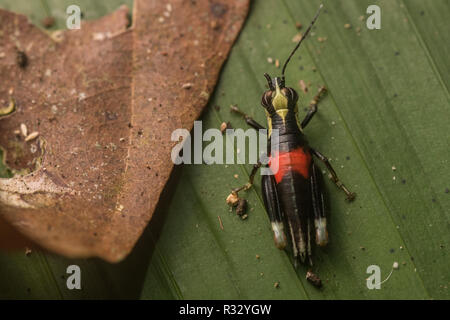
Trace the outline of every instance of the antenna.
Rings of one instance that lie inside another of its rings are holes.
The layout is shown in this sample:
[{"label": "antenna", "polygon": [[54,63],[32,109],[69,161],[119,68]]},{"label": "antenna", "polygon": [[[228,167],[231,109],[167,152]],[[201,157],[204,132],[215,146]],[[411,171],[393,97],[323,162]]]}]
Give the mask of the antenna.
[{"label": "antenna", "polygon": [[308,27],[306,31],[299,41],[296,46],[293,50],[284,64],[282,71],[282,76],[283,80],[285,76],[285,70],[287,65],[291,58],[300,46],[302,42],[306,37],[310,31],[313,25],[317,19],[323,6],[323,4],[321,4],[315,16],[312,21]]}]

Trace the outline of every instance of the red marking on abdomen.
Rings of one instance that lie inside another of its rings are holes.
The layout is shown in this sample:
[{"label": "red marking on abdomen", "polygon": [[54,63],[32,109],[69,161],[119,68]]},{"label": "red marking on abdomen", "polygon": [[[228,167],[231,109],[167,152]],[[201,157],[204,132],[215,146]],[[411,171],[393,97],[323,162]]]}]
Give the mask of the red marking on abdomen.
[{"label": "red marking on abdomen", "polygon": [[291,171],[294,171],[300,174],[307,180],[310,176],[311,155],[309,152],[305,152],[303,148],[301,147],[288,152],[277,152],[270,156],[269,166],[273,173],[276,169],[276,164],[278,164],[278,170],[275,174],[276,183],[280,183],[285,174]]}]

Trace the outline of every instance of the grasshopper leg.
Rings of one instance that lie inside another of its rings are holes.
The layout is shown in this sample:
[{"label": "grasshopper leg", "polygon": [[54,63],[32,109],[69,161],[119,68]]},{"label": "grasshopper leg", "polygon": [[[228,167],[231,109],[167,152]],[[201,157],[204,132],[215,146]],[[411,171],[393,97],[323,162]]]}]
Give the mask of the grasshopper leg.
[{"label": "grasshopper leg", "polygon": [[[259,160],[253,167],[253,168],[249,177],[249,181],[244,185],[240,187],[233,189],[231,195],[233,195],[237,200],[238,198],[238,192],[250,189],[253,184],[255,175],[262,164]],[[261,129],[265,129],[265,127],[261,125],[252,118],[242,111],[236,106],[231,106],[231,111],[237,113],[243,117],[248,125],[252,127],[257,130]]]},{"label": "grasshopper leg", "polygon": [[254,180],[254,178],[259,168],[260,168],[262,164],[259,160],[253,167],[251,173],[249,177],[249,181],[244,185],[240,187],[233,189],[232,192],[233,193],[237,195],[238,193],[239,192],[243,190],[247,190],[251,188],[253,184]]},{"label": "grasshopper leg", "polygon": [[309,106],[309,109],[305,117],[301,123],[301,129],[305,128],[317,111],[317,106],[324,93],[326,92],[326,88],[323,86],[321,86],[318,92],[314,97]]},{"label": "grasshopper leg", "polygon": [[231,106],[231,111],[232,111],[239,114],[243,117],[247,124],[257,130],[261,129],[265,129],[265,127],[261,125],[257,122],[251,117],[242,111],[236,106]]},{"label": "grasshopper leg", "polygon": [[312,202],[313,216],[310,218],[314,219],[315,235],[315,241],[318,246],[325,246],[328,242],[327,222],[326,217],[325,204],[324,197],[322,192],[323,188],[322,187],[323,181],[318,167],[313,163],[312,167],[312,171],[310,179],[311,193],[312,199],[311,204]]},{"label": "grasshopper leg", "polygon": [[275,179],[273,175],[263,175],[262,180],[262,194],[265,208],[270,220],[273,232],[274,238],[275,246],[281,250],[285,248],[287,244],[287,240],[286,235],[284,231],[283,214],[277,191]]},{"label": "grasshopper leg", "polygon": [[330,174],[330,179],[342,190],[343,190],[347,197],[348,202],[349,201],[353,201],[355,199],[356,195],[355,193],[349,191],[346,187],[339,179],[335,171],[329,162],[328,158],[326,157],[318,151],[313,149],[311,149],[312,154],[314,155],[325,164]]}]

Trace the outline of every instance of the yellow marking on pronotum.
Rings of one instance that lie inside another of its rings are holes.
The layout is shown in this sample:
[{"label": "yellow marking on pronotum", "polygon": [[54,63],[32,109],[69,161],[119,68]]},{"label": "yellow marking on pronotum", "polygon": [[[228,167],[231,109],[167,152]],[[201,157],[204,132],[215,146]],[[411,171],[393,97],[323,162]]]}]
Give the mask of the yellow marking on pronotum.
[{"label": "yellow marking on pronotum", "polygon": [[[272,104],[275,109],[277,114],[282,118],[284,124],[286,115],[288,112],[288,100],[283,94],[280,89],[278,82],[276,82],[276,90],[274,98],[272,100]],[[271,117],[268,117],[268,122],[270,118]]]},{"label": "yellow marking on pronotum", "polygon": [[283,119],[283,123],[285,122],[285,118],[289,110],[287,109],[280,109],[282,110],[277,110],[276,113]]},{"label": "yellow marking on pronotum", "polygon": [[13,98],[10,98],[10,101],[8,106],[0,108],[0,117],[3,116],[5,116],[11,113],[15,110],[15,102]]},{"label": "yellow marking on pronotum", "polygon": [[275,110],[287,109],[288,107],[288,102],[287,98],[283,95],[280,89],[278,82],[276,84],[276,89],[275,96],[272,101],[273,107],[274,105]]}]

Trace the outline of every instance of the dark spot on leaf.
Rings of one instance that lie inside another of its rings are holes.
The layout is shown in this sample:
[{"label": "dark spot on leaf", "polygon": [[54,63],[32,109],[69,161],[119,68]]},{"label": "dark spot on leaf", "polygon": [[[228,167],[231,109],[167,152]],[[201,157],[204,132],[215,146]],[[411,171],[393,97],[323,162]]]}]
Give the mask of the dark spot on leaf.
[{"label": "dark spot on leaf", "polygon": [[397,50],[394,54],[396,55],[394,56],[398,56],[400,54]]},{"label": "dark spot on leaf", "polygon": [[394,253],[395,251],[396,250],[392,248],[388,251],[390,251],[390,253]]},{"label": "dark spot on leaf", "polygon": [[425,12],[424,11],[420,11],[420,15],[423,16],[424,16]]}]

